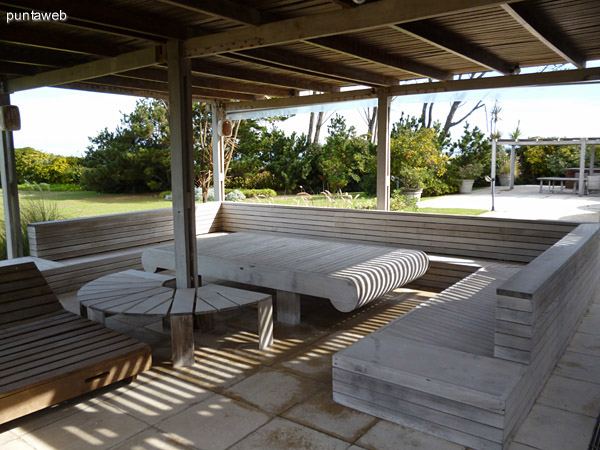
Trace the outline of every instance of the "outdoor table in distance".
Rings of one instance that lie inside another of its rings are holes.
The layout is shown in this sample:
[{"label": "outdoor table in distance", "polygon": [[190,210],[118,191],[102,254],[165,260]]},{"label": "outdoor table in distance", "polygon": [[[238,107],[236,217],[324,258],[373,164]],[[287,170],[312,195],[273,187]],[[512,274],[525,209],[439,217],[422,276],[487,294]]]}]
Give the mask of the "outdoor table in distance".
[{"label": "outdoor table in distance", "polygon": [[574,185],[573,192],[576,192],[578,186],[579,178],[563,177],[539,177],[536,179],[540,180],[540,193],[542,193],[544,181],[548,181],[549,192],[554,192],[554,182],[556,181],[560,182],[561,193],[564,191],[564,181],[573,181]]},{"label": "outdoor table in distance", "polygon": [[258,304],[258,322],[259,346],[261,350],[270,346],[273,342],[272,297],[267,294],[213,284],[209,284],[195,289],[174,289],[174,276],[150,273],[134,270],[128,270],[99,278],[83,286],[78,293],[82,315],[103,324],[106,316],[118,314],[131,315],[166,317],[170,318],[173,356],[174,366],[193,365],[194,359],[193,319],[195,315],[208,314]]}]

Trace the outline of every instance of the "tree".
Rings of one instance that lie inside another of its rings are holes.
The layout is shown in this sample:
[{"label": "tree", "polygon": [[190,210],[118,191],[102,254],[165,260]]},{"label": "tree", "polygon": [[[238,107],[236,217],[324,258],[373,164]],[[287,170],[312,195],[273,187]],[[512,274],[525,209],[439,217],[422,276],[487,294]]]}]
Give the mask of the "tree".
[{"label": "tree", "polygon": [[15,161],[18,178],[19,183],[29,182],[34,183],[48,183],[52,184],[73,183],[78,183],[81,173],[81,169],[79,158],[75,157],[66,157],[40,151],[34,149],[30,147],[15,149]]}]

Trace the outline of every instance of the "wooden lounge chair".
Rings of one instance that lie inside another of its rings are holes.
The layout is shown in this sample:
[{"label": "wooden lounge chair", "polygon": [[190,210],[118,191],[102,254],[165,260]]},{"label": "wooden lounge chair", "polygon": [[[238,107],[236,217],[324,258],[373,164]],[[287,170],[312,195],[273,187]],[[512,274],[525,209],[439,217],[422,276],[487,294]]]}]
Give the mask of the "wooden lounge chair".
[{"label": "wooden lounge chair", "polygon": [[121,380],[130,381],[139,373],[151,367],[151,351],[147,345],[65,310],[33,262],[0,267],[0,424]]}]

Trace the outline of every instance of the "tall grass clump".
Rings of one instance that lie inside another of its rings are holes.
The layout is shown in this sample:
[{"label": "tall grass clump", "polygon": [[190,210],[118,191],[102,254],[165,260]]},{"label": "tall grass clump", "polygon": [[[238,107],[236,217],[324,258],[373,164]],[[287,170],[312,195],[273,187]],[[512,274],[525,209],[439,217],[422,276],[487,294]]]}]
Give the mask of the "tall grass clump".
[{"label": "tall grass clump", "polygon": [[[26,194],[20,195],[20,208],[21,232],[25,256],[29,255],[29,243],[27,229],[27,224],[32,223],[60,220],[66,218],[60,209],[57,202],[48,196],[49,186],[44,183],[26,183],[29,187]],[[7,252],[6,231],[3,208],[0,208],[0,260],[7,260]]]}]

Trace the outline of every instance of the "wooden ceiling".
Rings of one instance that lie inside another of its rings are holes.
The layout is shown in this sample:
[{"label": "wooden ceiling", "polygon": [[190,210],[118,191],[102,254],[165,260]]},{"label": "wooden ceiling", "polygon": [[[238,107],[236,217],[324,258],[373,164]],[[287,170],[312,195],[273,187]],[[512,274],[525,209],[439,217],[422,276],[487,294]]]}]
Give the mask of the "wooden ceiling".
[{"label": "wooden ceiling", "polygon": [[[394,86],[410,80],[431,79],[442,88],[458,75],[489,71],[497,72],[498,78],[519,77],[520,69],[532,66],[572,63],[572,69],[585,67],[586,61],[600,59],[600,0],[594,0],[367,0],[362,6],[347,0],[0,0],[3,21],[0,31],[0,78],[8,92],[49,85],[93,91],[159,97],[168,97],[165,45],[168,39],[184,40],[185,57],[192,58],[193,96],[198,100],[226,102],[295,97],[301,91],[334,93],[351,86],[374,88]],[[7,13],[56,12],[61,10],[69,16],[65,22],[14,21],[6,23]]]}]

